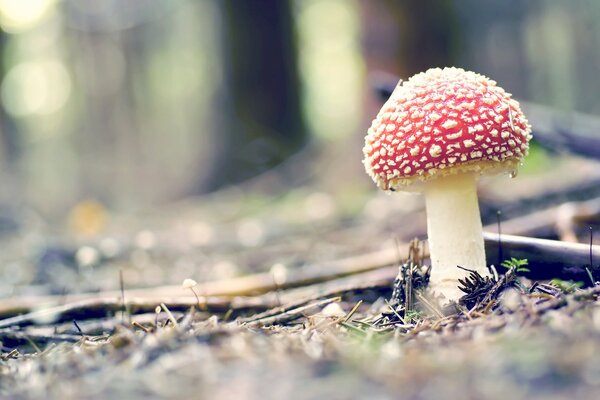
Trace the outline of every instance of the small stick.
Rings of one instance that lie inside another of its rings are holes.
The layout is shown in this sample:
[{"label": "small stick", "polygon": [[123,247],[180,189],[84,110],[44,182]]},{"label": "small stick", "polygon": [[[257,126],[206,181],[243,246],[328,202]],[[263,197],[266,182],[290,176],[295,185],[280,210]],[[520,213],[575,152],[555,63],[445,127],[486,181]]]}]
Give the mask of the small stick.
[{"label": "small stick", "polygon": [[18,349],[13,349],[7,354],[1,357],[6,360],[10,358],[18,358],[19,354],[19,353]]},{"label": "small stick", "polygon": [[146,327],[140,323],[136,321],[133,321],[131,325],[142,330],[146,333],[150,333],[151,331],[152,330]]},{"label": "small stick", "polygon": [[350,311],[342,321],[342,323],[347,323],[354,314],[358,309],[363,302],[363,300],[359,300],[355,305]]},{"label": "small stick", "polygon": [[498,241],[498,265],[499,267],[502,263],[503,259],[502,249],[501,232],[501,210],[497,210],[497,221]]},{"label": "small stick", "polygon": [[405,275],[405,300],[404,311],[405,315],[412,310],[413,306],[413,289],[412,285],[413,273],[413,264],[412,259],[409,263],[407,270],[408,272],[406,277]]},{"label": "small stick", "polygon": [[78,321],[74,320],[72,321],[77,330],[81,336],[85,336],[81,328],[77,322]]},{"label": "small stick", "polygon": [[386,298],[385,301],[386,303],[390,309],[402,323],[406,325],[407,324],[403,317],[400,316],[400,315],[390,303]]},{"label": "small stick", "polygon": [[42,353],[42,351],[32,339],[27,335],[24,336],[27,341],[34,349],[37,353]]},{"label": "small stick", "polygon": [[230,308],[224,315],[223,317],[223,321],[228,321],[231,316],[233,312],[233,309]]},{"label": "small stick", "polygon": [[123,270],[121,269],[120,268],[119,273],[120,289],[121,293],[122,307],[122,313],[121,317],[123,325],[125,322],[125,317],[126,307],[125,300],[124,287]]},{"label": "small stick", "polygon": [[414,291],[415,295],[418,299],[420,301],[428,308],[432,311],[440,318],[444,318],[444,316],[440,310],[425,298],[422,294],[417,291]]},{"label": "small stick", "polygon": [[321,307],[334,302],[338,302],[342,299],[339,297],[333,297],[302,306],[285,312],[278,315],[256,320],[251,322],[241,323],[247,327],[257,327],[274,325],[275,324],[288,322],[298,318],[302,317],[306,311],[314,308]]},{"label": "small stick", "polygon": [[177,327],[178,325],[177,321],[176,320],[171,312],[165,304],[166,303],[161,303],[160,305],[167,315],[174,327]]},{"label": "small stick", "polygon": [[589,252],[590,268],[593,268],[593,250],[592,252],[593,244],[593,230],[592,226],[589,226],[590,237],[589,242]]},{"label": "small stick", "polygon": [[592,226],[589,226],[589,234],[590,232],[589,239],[589,264],[590,264],[589,268],[585,268],[591,282],[592,287],[596,284],[595,279],[593,275],[592,268],[593,270],[593,250],[592,252],[593,244],[593,230]]}]

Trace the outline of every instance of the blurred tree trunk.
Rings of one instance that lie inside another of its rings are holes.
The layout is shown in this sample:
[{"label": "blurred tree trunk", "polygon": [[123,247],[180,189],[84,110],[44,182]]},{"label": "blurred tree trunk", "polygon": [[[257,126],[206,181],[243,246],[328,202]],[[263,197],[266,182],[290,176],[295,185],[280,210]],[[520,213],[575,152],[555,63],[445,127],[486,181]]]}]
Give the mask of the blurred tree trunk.
[{"label": "blurred tree trunk", "polygon": [[[17,157],[18,145],[18,140],[17,129],[13,121],[7,113],[1,100],[0,103],[0,165],[4,174],[7,175],[6,172],[11,172],[15,166],[15,161]],[[7,41],[7,36],[0,28],[0,83],[2,83],[6,73],[7,63],[5,60],[5,49]]]},{"label": "blurred tree trunk", "polygon": [[223,48],[225,71],[224,81],[226,96],[219,130],[215,132],[220,156],[208,181],[208,189],[213,189],[224,184],[233,183],[249,178],[280,163],[300,148],[306,141],[306,132],[301,114],[296,47],[291,2],[287,0],[226,0],[221,3],[223,19]]},{"label": "blurred tree trunk", "polygon": [[365,36],[365,53],[369,71],[382,70],[393,73],[400,76],[404,79],[433,67],[453,66],[456,61],[461,33],[452,0],[412,1],[380,0],[362,0],[361,5],[363,17]]}]

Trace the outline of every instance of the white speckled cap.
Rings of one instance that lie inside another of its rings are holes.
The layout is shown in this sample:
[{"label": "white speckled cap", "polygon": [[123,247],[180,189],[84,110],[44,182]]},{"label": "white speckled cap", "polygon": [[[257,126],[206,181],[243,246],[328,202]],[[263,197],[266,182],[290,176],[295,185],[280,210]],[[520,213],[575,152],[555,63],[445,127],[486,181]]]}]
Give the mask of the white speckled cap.
[{"label": "white speckled cap", "polygon": [[532,130],[516,101],[493,81],[484,76],[457,68],[435,68],[419,74],[398,85],[369,128],[365,141],[363,162],[367,172],[381,189],[388,190],[400,190],[411,185],[448,174],[464,172],[493,173],[515,170],[522,159],[527,153]]}]

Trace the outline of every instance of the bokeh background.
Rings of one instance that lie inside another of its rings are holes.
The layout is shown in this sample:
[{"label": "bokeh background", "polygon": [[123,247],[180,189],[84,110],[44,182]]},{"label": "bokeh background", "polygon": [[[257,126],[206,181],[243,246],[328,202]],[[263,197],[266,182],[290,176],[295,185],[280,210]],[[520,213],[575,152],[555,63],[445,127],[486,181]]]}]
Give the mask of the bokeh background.
[{"label": "bokeh background", "polygon": [[[506,234],[600,245],[600,0],[0,0],[0,320],[0,397],[13,398],[169,398],[270,398],[398,398],[400,393],[416,398],[593,398],[598,391],[600,310],[592,291],[559,296],[553,286],[523,281],[479,313],[475,308],[454,319],[430,320],[418,312],[387,331],[386,278],[367,290],[345,290],[371,283],[371,275],[353,275],[310,286],[322,274],[375,266],[391,249],[400,262],[414,237],[426,243],[426,212],[422,196],[404,193],[386,194],[376,188],[361,165],[364,135],[391,86],[430,67],[458,66],[490,76],[519,100],[535,131],[530,153],[515,180],[502,175],[478,181],[480,212],[485,231],[499,236],[498,254]],[[259,319],[264,306],[281,305],[307,317],[291,321],[275,307],[276,325],[260,328],[270,317],[236,329],[227,301],[234,307],[249,303],[247,314]],[[563,268],[583,284],[600,281],[598,259],[589,258],[590,269]],[[334,293],[343,288],[343,299],[320,310],[311,300]],[[187,313],[197,296],[209,298],[210,309]],[[546,272],[550,269],[531,252],[530,270]],[[181,325],[167,329],[163,301]],[[35,326],[7,327],[22,313]],[[128,326],[134,321],[157,328],[151,334]],[[487,260],[501,272],[502,255],[491,257]],[[555,283],[570,293],[578,282]],[[128,305],[146,301],[146,311]],[[372,271],[393,274],[396,266]],[[198,286],[181,285],[192,278]]]},{"label": "bokeh background", "polygon": [[47,218],[63,218],[77,203],[90,198],[109,208],[120,210],[162,204],[244,181],[284,162],[300,151],[319,153],[310,163],[330,157],[336,161],[319,164],[325,185],[335,191],[336,185],[369,185],[367,178],[360,173],[360,145],[367,125],[381,104],[371,88],[380,81],[405,77],[433,66],[458,65],[488,75],[520,99],[593,114],[600,114],[600,50],[600,4],[593,1],[506,1],[490,3],[472,0],[419,2],[376,0],[135,0],[0,0],[0,200],[5,207],[26,205]]}]

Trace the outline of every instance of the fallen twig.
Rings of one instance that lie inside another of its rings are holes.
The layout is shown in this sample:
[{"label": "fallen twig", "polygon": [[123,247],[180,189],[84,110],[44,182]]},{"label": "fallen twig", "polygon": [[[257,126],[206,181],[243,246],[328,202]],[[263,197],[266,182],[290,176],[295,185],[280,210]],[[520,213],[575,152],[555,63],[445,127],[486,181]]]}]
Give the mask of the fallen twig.
[{"label": "fallen twig", "polygon": [[[589,266],[590,250],[594,259],[600,259],[600,246],[541,239],[508,235],[502,235],[502,250],[504,259],[525,259],[529,260],[530,272],[522,272],[523,276],[536,280],[547,280],[557,278],[564,280],[577,280],[588,282],[589,278],[586,270],[587,266],[595,276],[600,272],[600,266]],[[484,233],[488,263],[495,265],[498,261],[498,247],[497,234],[489,233]]]},{"label": "fallen twig", "polygon": [[247,327],[253,327],[266,326],[286,323],[301,317],[305,315],[305,312],[312,309],[324,307],[326,305],[334,302],[338,302],[342,299],[339,297],[335,297],[333,298],[325,299],[292,309],[276,315],[268,317],[247,322],[240,322]]},{"label": "fallen twig", "polygon": [[[270,292],[277,289],[281,290],[306,286],[316,283],[334,280],[339,278],[385,267],[399,262],[398,257],[406,257],[406,254],[398,254],[397,248],[386,248],[379,251],[354,257],[307,266],[294,270],[288,271],[286,281],[276,285],[271,273],[261,273],[225,280],[209,282],[197,285],[205,297],[213,297],[254,296]],[[0,302],[0,318],[25,313],[40,305],[52,304],[56,305],[93,299],[97,301],[99,294],[95,293],[63,296],[44,296],[13,298]],[[128,296],[127,305],[133,305],[132,298],[171,298],[181,296],[183,292],[181,285],[175,286],[165,286],[143,289],[132,289],[127,292]],[[121,296],[121,291],[107,291],[100,295],[113,301]],[[210,303],[208,307],[210,311]]]},{"label": "fallen twig", "polygon": [[[62,305],[40,309],[24,314],[0,320],[0,329],[15,326],[26,326],[36,324],[53,324],[76,319],[80,320],[98,318],[102,318],[120,311],[123,303],[120,298],[101,298],[88,299]],[[127,306],[132,314],[152,312],[158,304],[164,303],[168,305],[170,310],[177,311],[186,311],[197,304],[195,298],[191,297],[172,298],[155,296],[147,298],[128,298]],[[212,312],[226,312],[231,309],[236,315],[251,310],[264,310],[275,306],[266,299],[256,298],[238,298],[228,299],[212,298],[207,301],[207,308]]]},{"label": "fallen twig", "polygon": [[43,346],[52,342],[62,342],[75,343],[81,340],[81,335],[67,334],[47,334],[11,329],[0,329],[0,342],[2,342],[4,346],[12,347],[21,345],[34,343],[38,346]]}]

